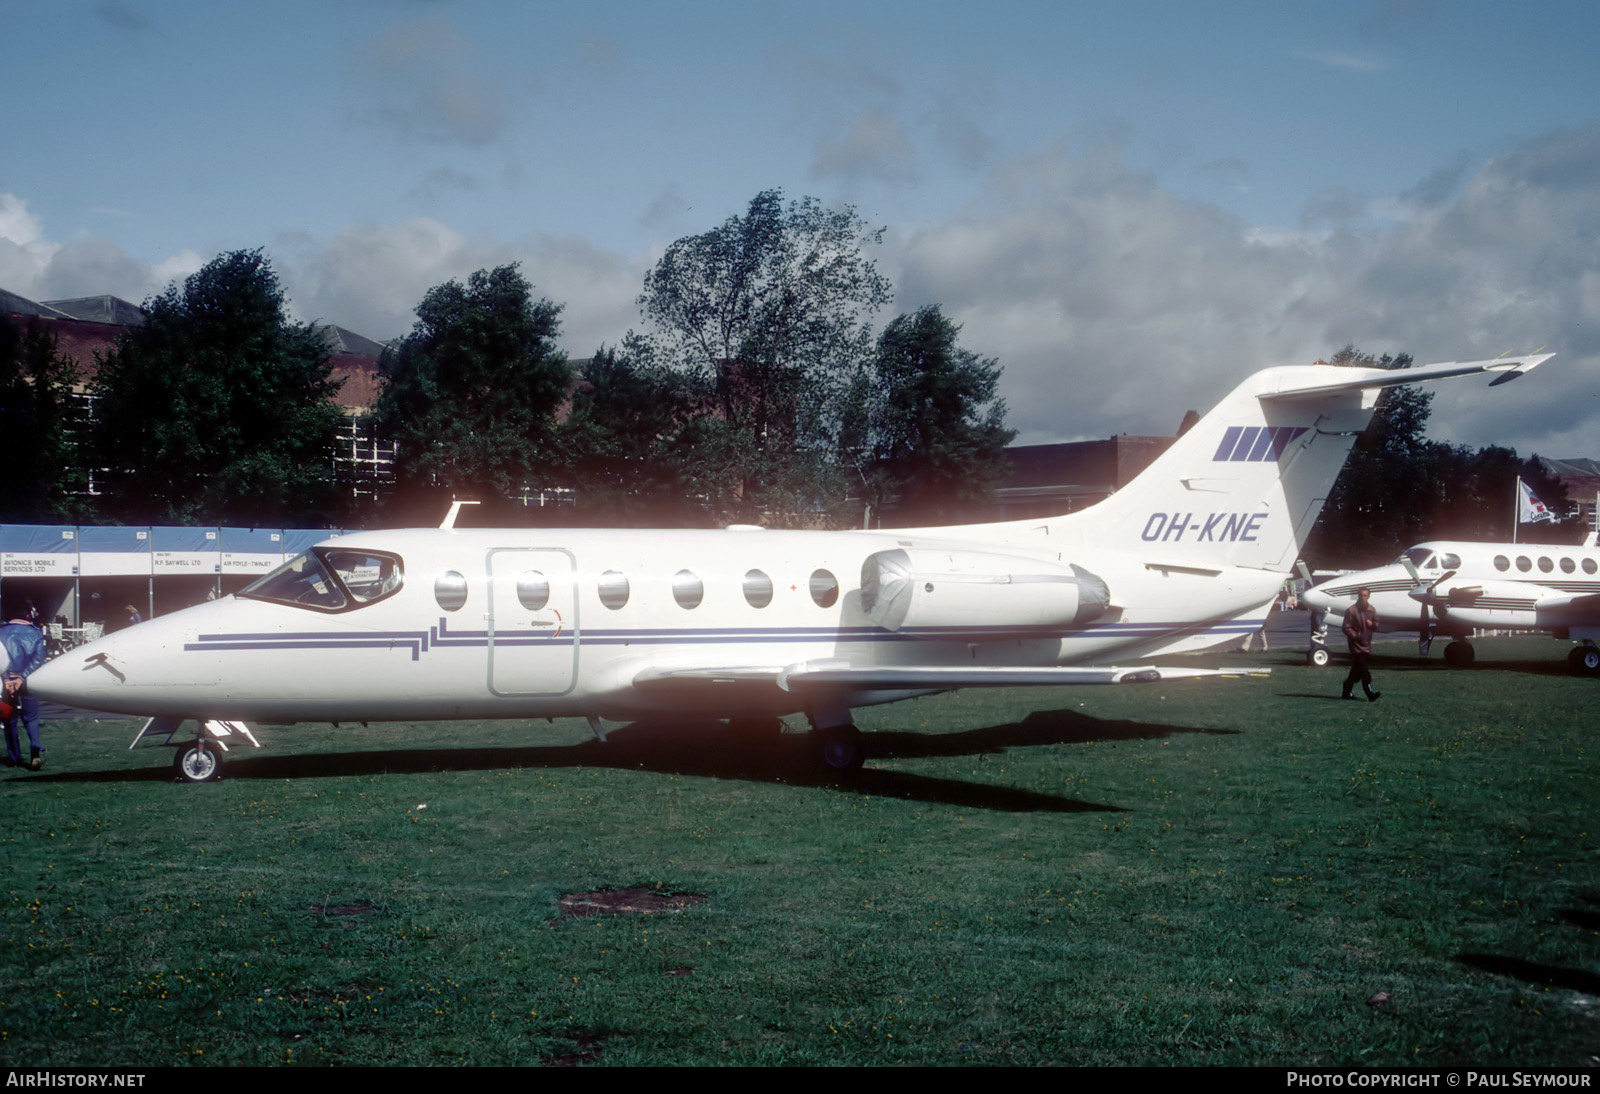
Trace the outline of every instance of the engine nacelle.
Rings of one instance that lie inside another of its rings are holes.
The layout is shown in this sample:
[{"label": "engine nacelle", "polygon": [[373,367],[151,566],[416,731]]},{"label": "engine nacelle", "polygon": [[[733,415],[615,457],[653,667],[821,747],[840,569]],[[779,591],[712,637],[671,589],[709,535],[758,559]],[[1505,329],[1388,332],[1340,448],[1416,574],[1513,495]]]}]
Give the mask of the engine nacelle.
[{"label": "engine nacelle", "polygon": [[874,553],[862,563],[861,604],[869,620],[885,629],[1001,626],[1055,628],[1084,624],[1105,613],[1111,598],[1104,580],[1079,567],[986,552],[948,551],[925,548],[898,548]]}]

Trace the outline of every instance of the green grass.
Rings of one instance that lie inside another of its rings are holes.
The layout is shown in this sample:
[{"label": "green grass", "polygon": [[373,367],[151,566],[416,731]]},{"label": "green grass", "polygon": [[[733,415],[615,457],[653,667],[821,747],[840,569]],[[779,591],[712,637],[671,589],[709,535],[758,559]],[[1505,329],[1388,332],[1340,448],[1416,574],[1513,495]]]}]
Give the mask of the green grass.
[{"label": "green grass", "polygon": [[[227,780],[199,787],[171,783],[163,748],[126,749],[130,723],[47,725],[47,771],[1,777],[0,1059],[7,1064],[635,1064],[1593,1064],[1600,1053],[1600,870],[1593,803],[1600,762],[1591,744],[1600,682],[1567,677],[1557,642],[1518,638],[1480,642],[1480,667],[1461,673],[1380,649],[1377,705],[1334,701],[1342,669],[1305,670],[1287,653],[1211,659],[1275,665],[1271,680],[964,693],[857,712],[878,753],[854,788],[807,777],[800,736],[746,743],[715,729],[623,728],[602,746],[578,722],[266,727],[262,752],[232,753]],[[562,895],[621,886],[706,896],[681,912],[563,919]]]}]

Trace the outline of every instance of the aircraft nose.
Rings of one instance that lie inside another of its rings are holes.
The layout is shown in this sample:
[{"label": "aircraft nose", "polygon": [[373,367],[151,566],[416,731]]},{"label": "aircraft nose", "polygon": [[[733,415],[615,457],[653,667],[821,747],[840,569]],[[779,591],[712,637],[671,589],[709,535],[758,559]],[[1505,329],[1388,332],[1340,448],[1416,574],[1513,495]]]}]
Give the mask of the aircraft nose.
[{"label": "aircraft nose", "polygon": [[82,696],[76,684],[81,673],[81,659],[68,652],[38,668],[28,677],[28,691],[38,698],[71,706],[82,706]]},{"label": "aircraft nose", "polygon": [[1320,587],[1315,587],[1306,591],[1300,599],[1306,605],[1312,609],[1320,611],[1336,611],[1346,606],[1342,598],[1332,596],[1326,591]]}]

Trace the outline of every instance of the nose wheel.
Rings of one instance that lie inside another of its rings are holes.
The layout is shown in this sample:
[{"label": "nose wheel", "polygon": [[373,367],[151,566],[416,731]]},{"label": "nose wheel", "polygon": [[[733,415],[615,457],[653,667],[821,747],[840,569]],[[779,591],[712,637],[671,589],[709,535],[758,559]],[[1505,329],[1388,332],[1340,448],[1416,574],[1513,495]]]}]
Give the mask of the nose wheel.
[{"label": "nose wheel", "polygon": [[203,741],[197,740],[181,747],[174,759],[175,776],[181,781],[192,783],[202,783],[216,780],[222,774],[223,766],[222,756],[216,747],[206,747]]}]

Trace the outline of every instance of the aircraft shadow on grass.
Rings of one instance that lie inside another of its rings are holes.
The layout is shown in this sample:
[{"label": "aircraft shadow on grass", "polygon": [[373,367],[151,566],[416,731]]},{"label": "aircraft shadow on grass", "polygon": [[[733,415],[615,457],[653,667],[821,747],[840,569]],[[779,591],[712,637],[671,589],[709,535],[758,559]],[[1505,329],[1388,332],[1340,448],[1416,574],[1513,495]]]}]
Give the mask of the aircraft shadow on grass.
[{"label": "aircraft shadow on grass", "polygon": [[[1600,996],[1600,975],[1586,969],[1540,963],[1500,954],[1458,953],[1455,959],[1473,968],[1496,975],[1509,977],[1540,986],[1563,988],[1594,996]],[[1600,893],[1589,891],[1577,894],[1575,906],[1558,909],[1555,917],[1561,924],[1589,934],[1600,928]]]},{"label": "aircraft shadow on grass", "polygon": [[[1123,812],[1121,807],[1017,788],[869,767],[846,778],[816,770],[813,749],[806,735],[734,730],[721,722],[637,723],[608,730],[607,740],[560,746],[465,748],[417,748],[289,755],[228,754],[225,776],[230,779],[274,779],[531,768],[597,767],[821,787],[1006,812]],[[1162,739],[1180,734],[1229,734],[1237,731],[1098,719],[1072,710],[1038,711],[1017,722],[949,734],[889,731],[864,734],[870,760],[999,755],[1008,749],[1042,745]],[[163,781],[173,777],[167,767],[33,775],[27,781]]]}]

